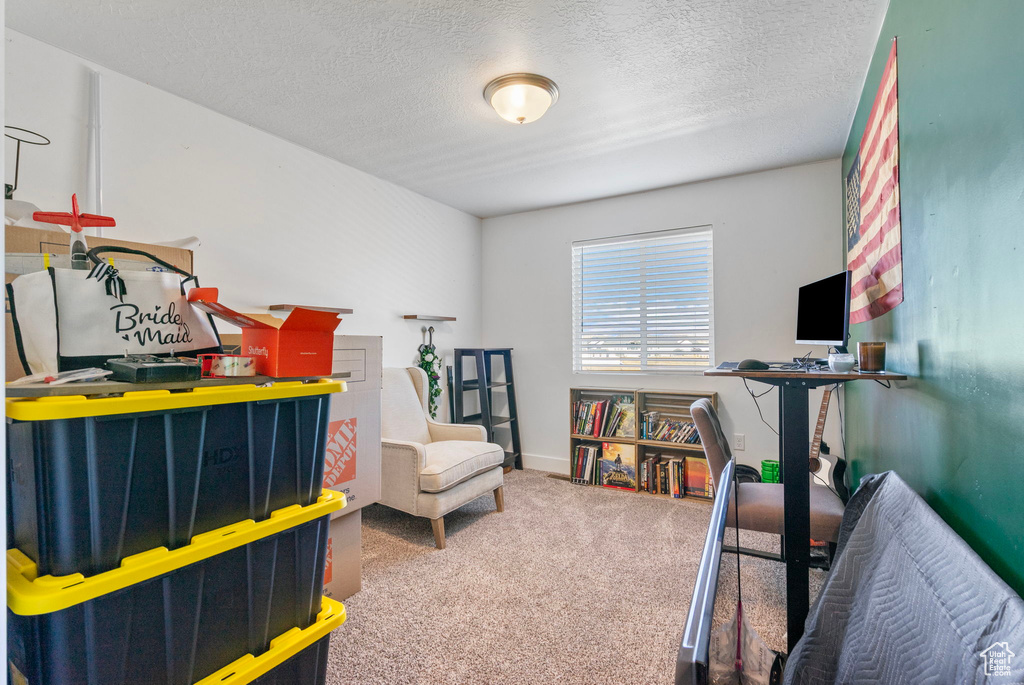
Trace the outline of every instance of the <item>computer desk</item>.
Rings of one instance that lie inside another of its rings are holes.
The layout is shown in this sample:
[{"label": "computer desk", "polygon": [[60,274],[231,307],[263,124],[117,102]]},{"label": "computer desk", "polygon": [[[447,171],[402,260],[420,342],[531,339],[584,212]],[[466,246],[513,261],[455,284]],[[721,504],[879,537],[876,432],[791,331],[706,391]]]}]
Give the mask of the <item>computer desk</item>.
[{"label": "computer desk", "polygon": [[[827,369],[822,370],[802,371],[774,369],[765,371],[712,369],[704,372],[705,376],[744,378],[779,387],[779,440],[780,468],[784,490],[784,552],[786,567],[786,588],[788,649],[790,653],[803,633],[804,624],[809,608],[810,517],[809,513],[810,479],[802,476],[809,470],[809,428],[808,401],[810,389],[858,380],[896,381],[908,379],[905,375],[886,372],[877,373],[857,372],[837,373]],[[786,474],[798,476],[787,478]]]}]

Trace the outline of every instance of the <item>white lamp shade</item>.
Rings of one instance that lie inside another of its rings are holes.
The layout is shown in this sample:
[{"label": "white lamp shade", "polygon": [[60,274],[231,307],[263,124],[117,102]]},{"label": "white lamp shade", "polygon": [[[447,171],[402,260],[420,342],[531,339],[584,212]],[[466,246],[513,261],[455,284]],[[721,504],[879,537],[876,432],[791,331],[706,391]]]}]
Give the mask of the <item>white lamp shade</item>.
[{"label": "white lamp shade", "polygon": [[557,89],[552,81],[543,77],[530,74],[511,74],[499,78],[491,82],[485,90],[485,97],[499,116],[510,122],[519,124],[532,122],[542,117],[557,98]]}]

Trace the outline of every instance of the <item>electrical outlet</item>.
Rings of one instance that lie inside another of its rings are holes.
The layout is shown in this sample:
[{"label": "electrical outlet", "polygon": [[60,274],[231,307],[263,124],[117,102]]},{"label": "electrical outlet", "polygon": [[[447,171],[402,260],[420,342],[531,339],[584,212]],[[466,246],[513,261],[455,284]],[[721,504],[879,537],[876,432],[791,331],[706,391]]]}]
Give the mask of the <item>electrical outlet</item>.
[{"label": "electrical outlet", "polygon": [[733,445],[736,450],[739,451],[745,450],[745,434],[735,433],[734,438]]}]

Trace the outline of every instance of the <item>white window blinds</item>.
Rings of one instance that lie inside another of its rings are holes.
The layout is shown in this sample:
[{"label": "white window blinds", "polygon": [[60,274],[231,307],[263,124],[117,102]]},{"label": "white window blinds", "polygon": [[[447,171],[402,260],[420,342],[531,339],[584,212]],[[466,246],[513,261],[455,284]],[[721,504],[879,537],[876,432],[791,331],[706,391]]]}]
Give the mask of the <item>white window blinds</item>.
[{"label": "white window blinds", "polygon": [[710,226],[697,227],[573,243],[573,372],[596,372],[659,373],[698,372],[714,365],[713,279],[712,231]]}]

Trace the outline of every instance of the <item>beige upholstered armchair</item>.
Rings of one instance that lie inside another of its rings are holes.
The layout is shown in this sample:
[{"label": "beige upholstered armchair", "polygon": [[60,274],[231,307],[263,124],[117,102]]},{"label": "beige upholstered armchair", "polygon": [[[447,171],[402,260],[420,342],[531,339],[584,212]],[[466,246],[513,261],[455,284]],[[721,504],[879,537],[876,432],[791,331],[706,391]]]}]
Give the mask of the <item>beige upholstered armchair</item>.
[{"label": "beige upholstered armchair", "polygon": [[493,492],[497,511],[503,511],[503,448],[487,441],[485,429],[478,425],[438,423],[428,417],[428,379],[422,368],[383,368],[382,411],[382,443],[381,504],[431,520],[437,549],[445,549],[444,515],[489,492]]}]

